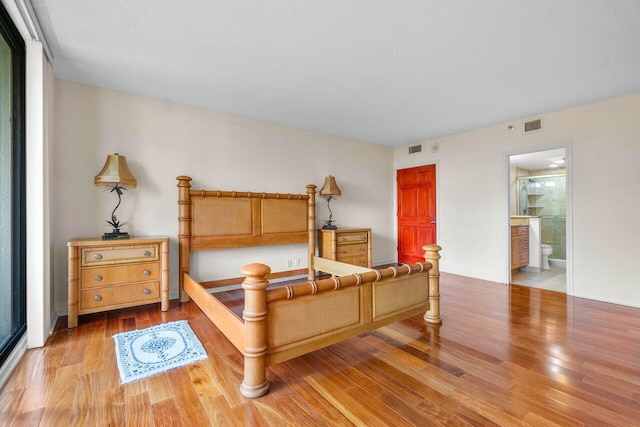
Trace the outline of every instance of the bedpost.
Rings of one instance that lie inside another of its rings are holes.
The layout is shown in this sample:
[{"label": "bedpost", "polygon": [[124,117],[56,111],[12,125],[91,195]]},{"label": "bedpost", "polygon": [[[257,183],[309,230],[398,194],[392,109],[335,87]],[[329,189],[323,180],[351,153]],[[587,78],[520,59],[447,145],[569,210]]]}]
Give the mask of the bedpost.
[{"label": "bedpost", "polygon": [[442,318],[440,312],[440,301],[439,280],[440,276],[439,267],[439,260],[441,257],[438,252],[443,248],[434,244],[423,246],[425,261],[431,263],[432,267],[429,271],[429,309],[424,316],[424,320],[430,323],[442,323]]},{"label": "bedpost", "polygon": [[168,311],[169,307],[169,241],[163,241],[161,245],[161,254],[163,269],[161,273],[161,283],[160,287],[161,299],[161,311]]},{"label": "bedpost", "polygon": [[241,395],[250,398],[256,398],[266,394],[269,388],[269,383],[266,378],[265,369],[265,358],[267,351],[267,309],[266,290],[269,285],[266,277],[272,270],[264,264],[254,263],[243,267],[241,273],[246,276],[242,286],[245,292],[245,304],[243,313],[244,325],[244,346],[242,350],[244,358],[244,379],[240,388]]},{"label": "bedpost", "polygon": [[179,250],[179,302],[186,302],[190,300],[189,296],[184,289],[184,274],[189,272],[190,268],[190,249],[191,227],[191,219],[190,182],[193,178],[186,176],[179,176],[176,178],[178,181],[178,202],[179,214],[178,218],[179,224],[178,238]]},{"label": "bedpost", "polygon": [[306,186],[309,197],[308,202],[308,231],[309,235],[308,244],[308,280],[315,280],[315,273],[314,258],[316,250],[316,217],[315,210],[316,204],[315,202],[316,186],[312,184]]}]

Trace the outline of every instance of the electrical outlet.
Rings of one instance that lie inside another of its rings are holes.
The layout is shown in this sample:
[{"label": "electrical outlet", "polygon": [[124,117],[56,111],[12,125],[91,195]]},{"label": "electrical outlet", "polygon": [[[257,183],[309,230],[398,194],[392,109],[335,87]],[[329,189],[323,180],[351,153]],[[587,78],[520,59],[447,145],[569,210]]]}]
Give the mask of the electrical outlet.
[{"label": "electrical outlet", "polygon": [[290,267],[292,267],[292,261],[290,258],[287,262],[287,266]]},{"label": "electrical outlet", "polygon": [[301,259],[297,258],[295,260],[295,266],[300,266],[300,260]]}]

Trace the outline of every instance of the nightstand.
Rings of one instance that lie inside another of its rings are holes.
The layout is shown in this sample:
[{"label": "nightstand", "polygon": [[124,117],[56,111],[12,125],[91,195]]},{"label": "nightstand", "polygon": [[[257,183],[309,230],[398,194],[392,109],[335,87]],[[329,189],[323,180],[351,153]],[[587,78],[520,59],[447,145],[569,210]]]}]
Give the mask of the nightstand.
[{"label": "nightstand", "polygon": [[119,240],[85,239],[74,239],[68,243],[68,328],[75,328],[78,324],[78,315],[86,314],[159,302],[161,303],[161,311],[167,311],[169,306],[169,240],[166,236],[155,238],[135,238]]},{"label": "nightstand", "polygon": [[318,233],[319,249],[320,257],[363,267],[371,268],[372,260],[371,250],[372,246],[370,228],[346,228],[344,229],[319,229]]}]

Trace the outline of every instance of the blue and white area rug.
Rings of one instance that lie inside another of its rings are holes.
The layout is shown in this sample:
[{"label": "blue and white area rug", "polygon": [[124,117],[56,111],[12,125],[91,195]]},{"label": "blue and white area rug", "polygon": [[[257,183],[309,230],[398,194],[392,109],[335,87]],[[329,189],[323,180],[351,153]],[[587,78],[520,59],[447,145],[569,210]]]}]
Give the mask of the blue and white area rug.
[{"label": "blue and white area rug", "polygon": [[155,326],[145,329],[121,333],[114,335],[116,356],[122,384],[127,383],[151,376],[207,358],[207,354],[202,345],[190,327],[187,321],[176,321]]}]

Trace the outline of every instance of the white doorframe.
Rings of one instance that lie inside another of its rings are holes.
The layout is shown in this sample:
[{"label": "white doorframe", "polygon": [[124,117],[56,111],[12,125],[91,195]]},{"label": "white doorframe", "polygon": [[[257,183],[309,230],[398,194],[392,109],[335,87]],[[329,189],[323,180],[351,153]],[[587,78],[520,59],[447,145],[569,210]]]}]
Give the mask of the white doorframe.
[{"label": "white doorframe", "polygon": [[510,259],[511,253],[510,214],[511,210],[510,201],[510,156],[559,149],[565,149],[566,167],[566,295],[574,295],[573,270],[573,237],[572,232],[573,228],[572,193],[572,145],[571,141],[534,146],[511,150],[503,151],[504,176],[503,180],[505,187],[503,194],[503,221],[506,238],[505,244],[507,260],[506,265],[505,283],[509,284],[511,281],[511,263]]}]

